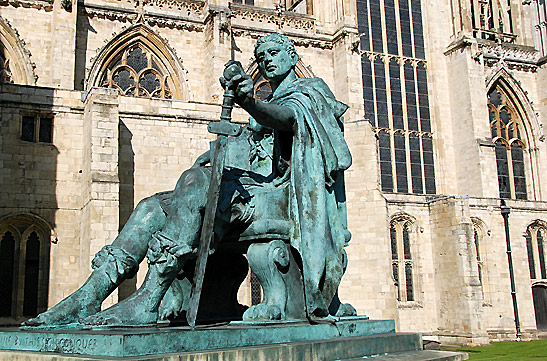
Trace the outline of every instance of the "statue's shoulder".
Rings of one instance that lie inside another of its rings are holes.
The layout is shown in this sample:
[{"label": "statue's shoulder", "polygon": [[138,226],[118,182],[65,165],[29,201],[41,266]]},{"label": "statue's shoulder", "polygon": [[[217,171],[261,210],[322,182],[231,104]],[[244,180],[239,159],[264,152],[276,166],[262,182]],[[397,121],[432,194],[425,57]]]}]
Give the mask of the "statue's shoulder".
[{"label": "statue's shoulder", "polygon": [[312,77],[314,78],[298,78],[293,82],[293,86],[311,88],[317,88],[317,87],[329,89],[328,85],[325,82],[322,78],[316,77]]}]

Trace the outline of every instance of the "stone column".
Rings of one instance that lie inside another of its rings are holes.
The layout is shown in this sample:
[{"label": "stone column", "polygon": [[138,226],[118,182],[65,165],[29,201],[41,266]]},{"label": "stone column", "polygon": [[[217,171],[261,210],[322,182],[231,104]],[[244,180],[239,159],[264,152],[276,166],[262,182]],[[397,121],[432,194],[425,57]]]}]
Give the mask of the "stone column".
[{"label": "stone column", "polygon": [[436,300],[438,313],[437,334],[441,342],[468,344],[483,344],[488,343],[488,336],[483,325],[483,317],[482,306],[483,300],[476,259],[473,252],[474,242],[474,235],[473,226],[469,214],[469,202],[467,198],[449,198],[439,200],[430,204],[430,212],[433,242],[433,259],[435,270],[435,278]]},{"label": "stone column", "polygon": [[[118,233],[119,223],[119,188],[118,165],[119,124],[118,101],[118,91],[113,89],[93,88],[88,94],[85,102],[83,142],[82,195],[83,204],[82,209],[80,249],[80,269],[85,271],[80,274],[80,285],[86,280],[91,270],[91,261],[96,253],[104,246],[111,243]],[[117,302],[117,290],[102,305],[107,306]]]}]

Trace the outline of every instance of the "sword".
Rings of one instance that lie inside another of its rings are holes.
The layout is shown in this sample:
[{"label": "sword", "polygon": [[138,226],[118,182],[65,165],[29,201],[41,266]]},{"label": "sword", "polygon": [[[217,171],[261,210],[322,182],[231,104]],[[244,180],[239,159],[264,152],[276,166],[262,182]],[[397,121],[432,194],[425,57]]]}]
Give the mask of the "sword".
[{"label": "sword", "polygon": [[[225,158],[227,138],[229,136],[237,136],[241,131],[241,126],[231,122],[231,113],[233,108],[235,92],[232,89],[226,88],[223,99],[222,110],[219,122],[212,122],[208,124],[208,131],[218,136],[212,149],[211,165],[212,169],[210,181],[205,208],[201,234],[192,287],[187,314],[187,322],[193,329],[195,326],[207,261],[213,236],[213,230],[219,195]],[[240,62],[232,60],[226,64],[224,72],[224,78],[230,79],[237,74],[245,74]]]}]

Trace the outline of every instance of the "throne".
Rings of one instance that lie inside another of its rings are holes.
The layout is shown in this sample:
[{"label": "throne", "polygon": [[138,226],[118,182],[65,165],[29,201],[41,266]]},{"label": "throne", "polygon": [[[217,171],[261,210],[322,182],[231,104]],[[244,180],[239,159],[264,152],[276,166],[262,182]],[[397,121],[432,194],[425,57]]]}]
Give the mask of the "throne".
[{"label": "throne", "polygon": [[[225,199],[219,201],[214,228],[214,252],[208,259],[197,318],[198,322],[207,322],[239,320],[250,321],[301,320],[306,319],[302,270],[302,263],[299,253],[290,244],[290,230],[293,225],[289,213],[289,185],[287,181],[277,186],[260,186],[271,183],[271,162],[264,162],[258,165],[248,160],[250,152],[249,134],[244,131],[242,135],[229,138],[225,163],[226,167],[231,169],[228,182],[231,186]],[[164,319],[185,320],[195,265],[195,261],[187,263],[165,296],[160,309],[160,318]],[[238,304],[237,293],[248,273],[249,267],[259,280],[263,291],[262,303],[248,307]],[[332,315],[356,315],[355,310],[348,304],[341,304],[336,293],[329,310]],[[250,187],[254,189],[251,196],[244,190]],[[241,201],[233,202],[239,197]]]}]

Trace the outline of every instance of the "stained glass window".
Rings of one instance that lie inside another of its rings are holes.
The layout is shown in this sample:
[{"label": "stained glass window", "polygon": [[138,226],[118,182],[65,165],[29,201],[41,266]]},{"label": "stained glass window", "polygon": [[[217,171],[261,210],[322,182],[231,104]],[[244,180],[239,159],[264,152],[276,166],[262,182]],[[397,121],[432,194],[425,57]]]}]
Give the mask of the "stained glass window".
[{"label": "stained glass window", "polygon": [[427,194],[436,194],[433,147],[428,95],[427,78],[420,0],[386,0],[381,4],[379,0],[357,0],[358,24],[361,39],[361,62],[365,117],[374,127],[378,135],[378,144],[382,190],[388,192]]},{"label": "stained glass window", "polygon": [[23,317],[33,317],[47,309],[49,274],[49,238],[50,230],[41,225],[43,221],[37,221],[32,215],[18,215],[3,219],[4,228],[0,229],[0,263],[1,291],[3,296],[0,301],[0,317],[8,317],[18,321]]},{"label": "stained glass window", "polygon": [[7,230],[2,236],[0,246],[0,276],[2,280],[0,289],[3,296],[0,299],[0,317],[10,317],[12,314],[12,297],[11,297],[13,289],[15,246],[15,239],[13,233]]},{"label": "stained glass window", "polygon": [[272,90],[270,85],[268,81],[260,74],[258,74],[254,80],[255,95],[255,99],[256,98],[260,100],[265,100],[272,94]]},{"label": "stained glass window", "polygon": [[25,316],[37,316],[39,277],[39,267],[40,245],[40,240],[36,232],[31,232],[26,242],[25,268],[24,287],[23,314]]},{"label": "stained glass window", "polygon": [[524,159],[525,145],[522,135],[524,131],[521,118],[515,106],[506,95],[500,86],[494,86],[488,94],[488,105],[490,126],[492,139],[495,145],[495,150],[498,176],[499,194],[501,198],[506,198],[527,199],[527,192]]},{"label": "stained glass window", "polygon": [[122,95],[131,96],[159,98],[163,98],[172,99],[172,94],[170,84],[171,80],[170,75],[165,72],[160,65],[160,61],[154,53],[146,48],[143,44],[139,44],[128,47],[122,51],[108,64],[104,73],[101,79],[101,86],[118,89]]},{"label": "stained glass window", "polygon": [[525,238],[526,240],[527,252],[529,268],[530,276],[531,279],[536,279],[536,273],[534,257],[534,248],[532,238],[530,231],[531,230],[527,230]]},{"label": "stained glass window", "polygon": [[415,301],[414,278],[414,261],[412,257],[410,233],[410,228],[411,224],[409,220],[395,220],[391,222],[390,229],[392,268],[393,276],[397,290],[397,299],[400,301]]},{"label": "stained glass window", "polygon": [[538,222],[537,222],[529,226],[525,234],[530,277],[533,280],[541,279],[542,280],[547,280],[547,272],[545,256],[545,245],[544,238],[546,230],[544,226]]}]

